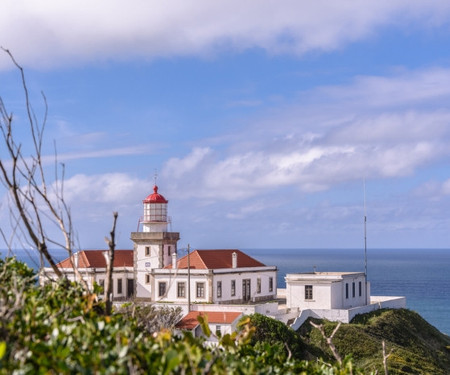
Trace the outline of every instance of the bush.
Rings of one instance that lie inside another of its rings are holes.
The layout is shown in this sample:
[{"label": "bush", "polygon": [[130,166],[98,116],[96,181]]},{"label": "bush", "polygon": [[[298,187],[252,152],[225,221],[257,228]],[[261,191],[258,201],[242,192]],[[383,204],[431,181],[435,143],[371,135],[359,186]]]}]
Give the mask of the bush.
[{"label": "bush", "polygon": [[[265,374],[269,373],[290,374],[349,374],[349,367],[339,368],[324,364],[296,360],[287,354],[284,345],[277,343],[260,342],[252,344],[252,336],[258,337],[258,329],[252,327],[249,320],[242,321],[240,332],[221,336],[218,347],[208,347],[202,341],[187,334],[180,338],[165,330],[151,334],[135,318],[116,312],[109,316],[105,314],[104,303],[97,300],[96,295],[85,292],[80,285],[63,280],[43,286],[37,285],[35,273],[22,263],[12,259],[0,260],[0,273],[2,280],[0,287],[0,322],[1,326],[0,347],[0,374],[20,373],[25,374],[47,373],[52,374],[78,373],[83,374],[173,374],[191,373],[196,374]],[[279,326],[278,333],[284,334]],[[287,336],[283,336],[287,340],[291,339]]]}]

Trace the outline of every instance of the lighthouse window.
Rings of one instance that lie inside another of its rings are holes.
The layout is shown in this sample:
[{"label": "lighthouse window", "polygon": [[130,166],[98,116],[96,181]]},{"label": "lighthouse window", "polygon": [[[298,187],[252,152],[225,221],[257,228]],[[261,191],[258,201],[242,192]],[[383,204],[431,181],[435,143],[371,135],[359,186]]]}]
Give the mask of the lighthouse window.
[{"label": "lighthouse window", "polygon": [[235,296],[236,294],[236,282],[235,280],[231,280],[231,296]]},{"label": "lighthouse window", "polygon": [[312,300],[313,298],[313,286],[311,285],[305,285],[305,300]]},{"label": "lighthouse window", "polygon": [[145,277],[145,282],[146,284],[150,284],[150,274],[146,274]]},{"label": "lighthouse window", "polygon": [[169,244],[168,249],[168,256],[172,255],[171,254],[171,247]]},{"label": "lighthouse window", "polygon": [[197,298],[204,298],[205,296],[205,284],[203,282],[200,282],[196,283],[196,289],[197,293],[196,294]]},{"label": "lighthouse window", "polygon": [[151,247],[147,246],[145,248],[145,254],[146,256],[150,256],[150,248]]},{"label": "lighthouse window", "polygon": [[159,297],[160,297],[164,296],[166,293],[166,282],[159,282],[159,295],[158,293]]}]

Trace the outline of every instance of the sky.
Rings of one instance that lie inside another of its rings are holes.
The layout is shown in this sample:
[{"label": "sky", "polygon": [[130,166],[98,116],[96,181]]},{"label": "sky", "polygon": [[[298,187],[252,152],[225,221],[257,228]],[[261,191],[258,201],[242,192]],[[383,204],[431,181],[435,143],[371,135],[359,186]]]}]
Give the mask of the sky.
[{"label": "sky", "polygon": [[[143,212],[142,200],[152,192],[155,179],[160,191],[169,201],[170,229],[180,233],[179,247],[210,248],[364,248],[364,214],[367,218],[367,244],[369,248],[450,248],[450,3],[446,1],[382,0],[352,1],[176,1],[124,0],[32,1],[2,0],[0,19],[0,46],[9,50],[24,69],[35,115],[42,120],[45,107],[40,92],[44,92],[48,107],[43,155],[52,161],[56,146],[58,161],[65,164],[65,198],[70,207],[80,249],[104,248],[112,223],[112,212],[118,211],[117,248],[131,249],[130,232],[136,231]],[[29,146],[20,76],[6,53],[0,51],[0,96],[14,117],[17,138]],[[0,228],[9,226],[6,192],[0,189]],[[48,181],[53,182],[53,162],[48,162]]]}]

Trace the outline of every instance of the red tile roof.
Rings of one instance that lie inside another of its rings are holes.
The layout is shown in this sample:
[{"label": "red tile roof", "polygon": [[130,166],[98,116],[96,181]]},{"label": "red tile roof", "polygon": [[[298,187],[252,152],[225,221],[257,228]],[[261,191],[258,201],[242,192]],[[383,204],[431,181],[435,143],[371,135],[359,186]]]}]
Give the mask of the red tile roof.
[{"label": "red tile roof", "polygon": [[207,316],[208,322],[214,324],[232,324],[236,319],[242,315],[242,312],[221,312],[215,311],[203,312],[193,311],[190,312],[176,324],[176,328],[187,330],[191,330],[195,328],[199,323],[197,319],[198,316]]},{"label": "red tile roof", "polygon": [[[229,249],[225,250],[196,250],[190,253],[190,269],[215,269],[232,268],[232,254],[236,252],[237,258],[237,268],[250,267],[264,267],[264,264],[251,257],[239,250],[235,249]],[[177,260],[177,268],[184,269],[188,269],[188,257],[187,255]],[[171,264],[164,268],[172,268]]]},{"label": "red tile roof", "polygon": [[[89,250],[85,251],[78,251],[78,268],[106,268],[106,261],[103,254],[104,250]],[[115,250],[114,262],[113,267],[133,267],[133,250]],[[68,258],[57,264],[58,267],[63,268],[72,268],[72,263],[69,258]]]}]

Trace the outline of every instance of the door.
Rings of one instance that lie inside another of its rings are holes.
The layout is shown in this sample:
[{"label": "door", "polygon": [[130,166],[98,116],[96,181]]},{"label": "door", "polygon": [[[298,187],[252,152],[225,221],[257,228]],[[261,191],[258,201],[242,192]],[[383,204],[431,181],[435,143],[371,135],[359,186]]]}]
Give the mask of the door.
[{"label": "door", "polygon": [[127,297],[129,298],[133,297],[134,293],[134,279],[127,279]]},{"label": "door", "polygon": [[251,286],[250,279],[243,279],[243,283],[242,284],[243,290],[242,295],[243,301],[248,301],[250,300],[250,296]]}]

